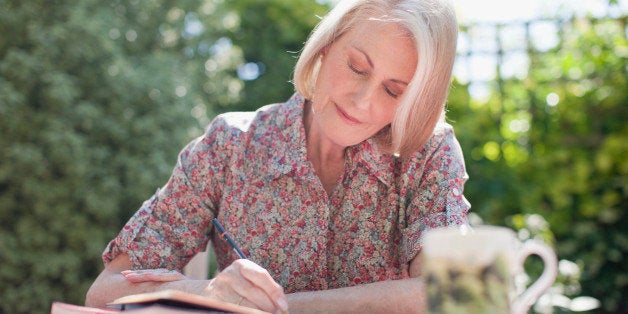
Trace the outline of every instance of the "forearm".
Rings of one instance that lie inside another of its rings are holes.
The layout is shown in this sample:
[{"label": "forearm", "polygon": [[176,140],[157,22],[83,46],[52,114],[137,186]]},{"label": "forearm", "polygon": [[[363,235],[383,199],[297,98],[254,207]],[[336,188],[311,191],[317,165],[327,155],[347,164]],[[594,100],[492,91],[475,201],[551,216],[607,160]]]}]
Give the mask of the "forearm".
[{"label": "forearm", "polygon": [[419,278],[412,278],[403,280],[385,281],[351,287],[319,291],[295,293],[288,295],[290,311],[294,313],[373,313],[424,313],[425,302],[423,285]]},{"label": "forearm", "polygon": [[[96,307],[104,307],[109,303],[116,299],[121,297],[135,294],[152,292],[169,289],[185,291],[192,293],[201,294],[210,281],[203,280],[191,280],[178,273],[177,278],[164,280],[150,280],[136,281],[130,280],[121,273],[124,271],[130,270],[132,266],[128,255],[121,254],[107,264],[105,268],[96,279],[87,293],[85,303],[87,306]],[[172,274],[163,274],[170,276]]]}]

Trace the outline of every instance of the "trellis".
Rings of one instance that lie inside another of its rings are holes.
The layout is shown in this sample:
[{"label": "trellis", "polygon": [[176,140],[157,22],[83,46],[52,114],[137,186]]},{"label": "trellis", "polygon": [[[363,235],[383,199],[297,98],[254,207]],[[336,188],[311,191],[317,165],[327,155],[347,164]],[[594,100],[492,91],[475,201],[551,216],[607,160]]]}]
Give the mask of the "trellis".
[{"label": "trellis", "polygon": [[586,23],[597,24],[603,22],[613,21],[619,24],[625,37],[628,32],[626,26],[628,19],[627,15],[623,14],[617,17],[554,19],[541,19],[526,21],[517,21],[506,23],[478,23],[461,25],[458,43],[458,55],[454,71],[456,78],[463,83],[469,83],[470,92],[474,98],[482,100],[492,90],[498,98],[505,97],[503,90],[503,84],[505,79],[524,79],[535,65],[533,61],[545,54],[554,53],[560,49],[564,41],[565,30],[571,28],[577,23]]}]

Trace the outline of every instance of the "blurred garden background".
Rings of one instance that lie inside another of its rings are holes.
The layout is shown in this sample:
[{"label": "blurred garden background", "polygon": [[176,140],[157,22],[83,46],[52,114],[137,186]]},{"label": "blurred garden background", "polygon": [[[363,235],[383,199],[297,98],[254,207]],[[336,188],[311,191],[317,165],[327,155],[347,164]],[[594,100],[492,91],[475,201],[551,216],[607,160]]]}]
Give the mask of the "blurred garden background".
[{"label": "blurred garden background", "polygon": [[[101,252],[135,210],[167,180],[181,147],[198,135],[217,113],[236,110],[253,110],[265,104],[284,101],[294,92],[290,80],[296,57],[309,31],[333,4],[311,0],[127,0],[95,1],[0,0],[0,313],[47,313],[53,300],[82,305],[88,287],[102,269]],[[534,311],[563,313],[587,310],[592,313],[628,313],[628,221],[626,213],[628,205],[628,64],[627,17],[623,1],[601,0],[602,14],[582,14],[563,9],[533,19],[482,23],[462,20],[456,76],[448,104],[448,117],[463,147],[470,179],[465,192],[473,207],[472,220],[515,228],[521,238],[540,237],[554,247],[561,261],[559,281]],[[526,267],[539,269],[534,260]]]}]

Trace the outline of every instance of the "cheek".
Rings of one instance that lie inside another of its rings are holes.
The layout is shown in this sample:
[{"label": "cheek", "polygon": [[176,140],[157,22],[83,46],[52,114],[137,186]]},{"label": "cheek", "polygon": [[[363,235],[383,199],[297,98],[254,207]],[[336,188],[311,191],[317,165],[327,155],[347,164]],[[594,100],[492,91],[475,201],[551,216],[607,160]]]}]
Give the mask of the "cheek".
[{"label": "cheek", "polygon": [[317,88],[321,88],[325,93],[334,94],[340,94],[353,88],[355,84],[354,79],[346,67],[346,65],[339,62],[328,62],[323,64],[320,70],[317,82]]},{"label": "cheek", "polygon": [[373,117],[375,117],[377,124],[386,125],[391,123],[394,117],[396,111],[397,105],[396,103],[392,103],[389,101],[383,100],[378,105],[374,106],[372,113]]},{"label": "cheek", "polygon": [[380,123],[383,126],[387,125],[391,123],[394,117],[394,110],[389,110],[383,113],[382,112]]}]

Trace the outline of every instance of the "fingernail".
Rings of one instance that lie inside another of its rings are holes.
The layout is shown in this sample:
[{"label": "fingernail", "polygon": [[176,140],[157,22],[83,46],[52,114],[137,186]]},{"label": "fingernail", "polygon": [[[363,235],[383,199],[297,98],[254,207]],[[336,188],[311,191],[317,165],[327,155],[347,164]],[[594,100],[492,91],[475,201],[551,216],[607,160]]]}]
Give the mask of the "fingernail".
[{"label": "fingernail", "polygon": [[122,275],[126,278],[136,278],[143,277],[144,275],[133,272],[129,272],[125,273],[122,273]]}]

